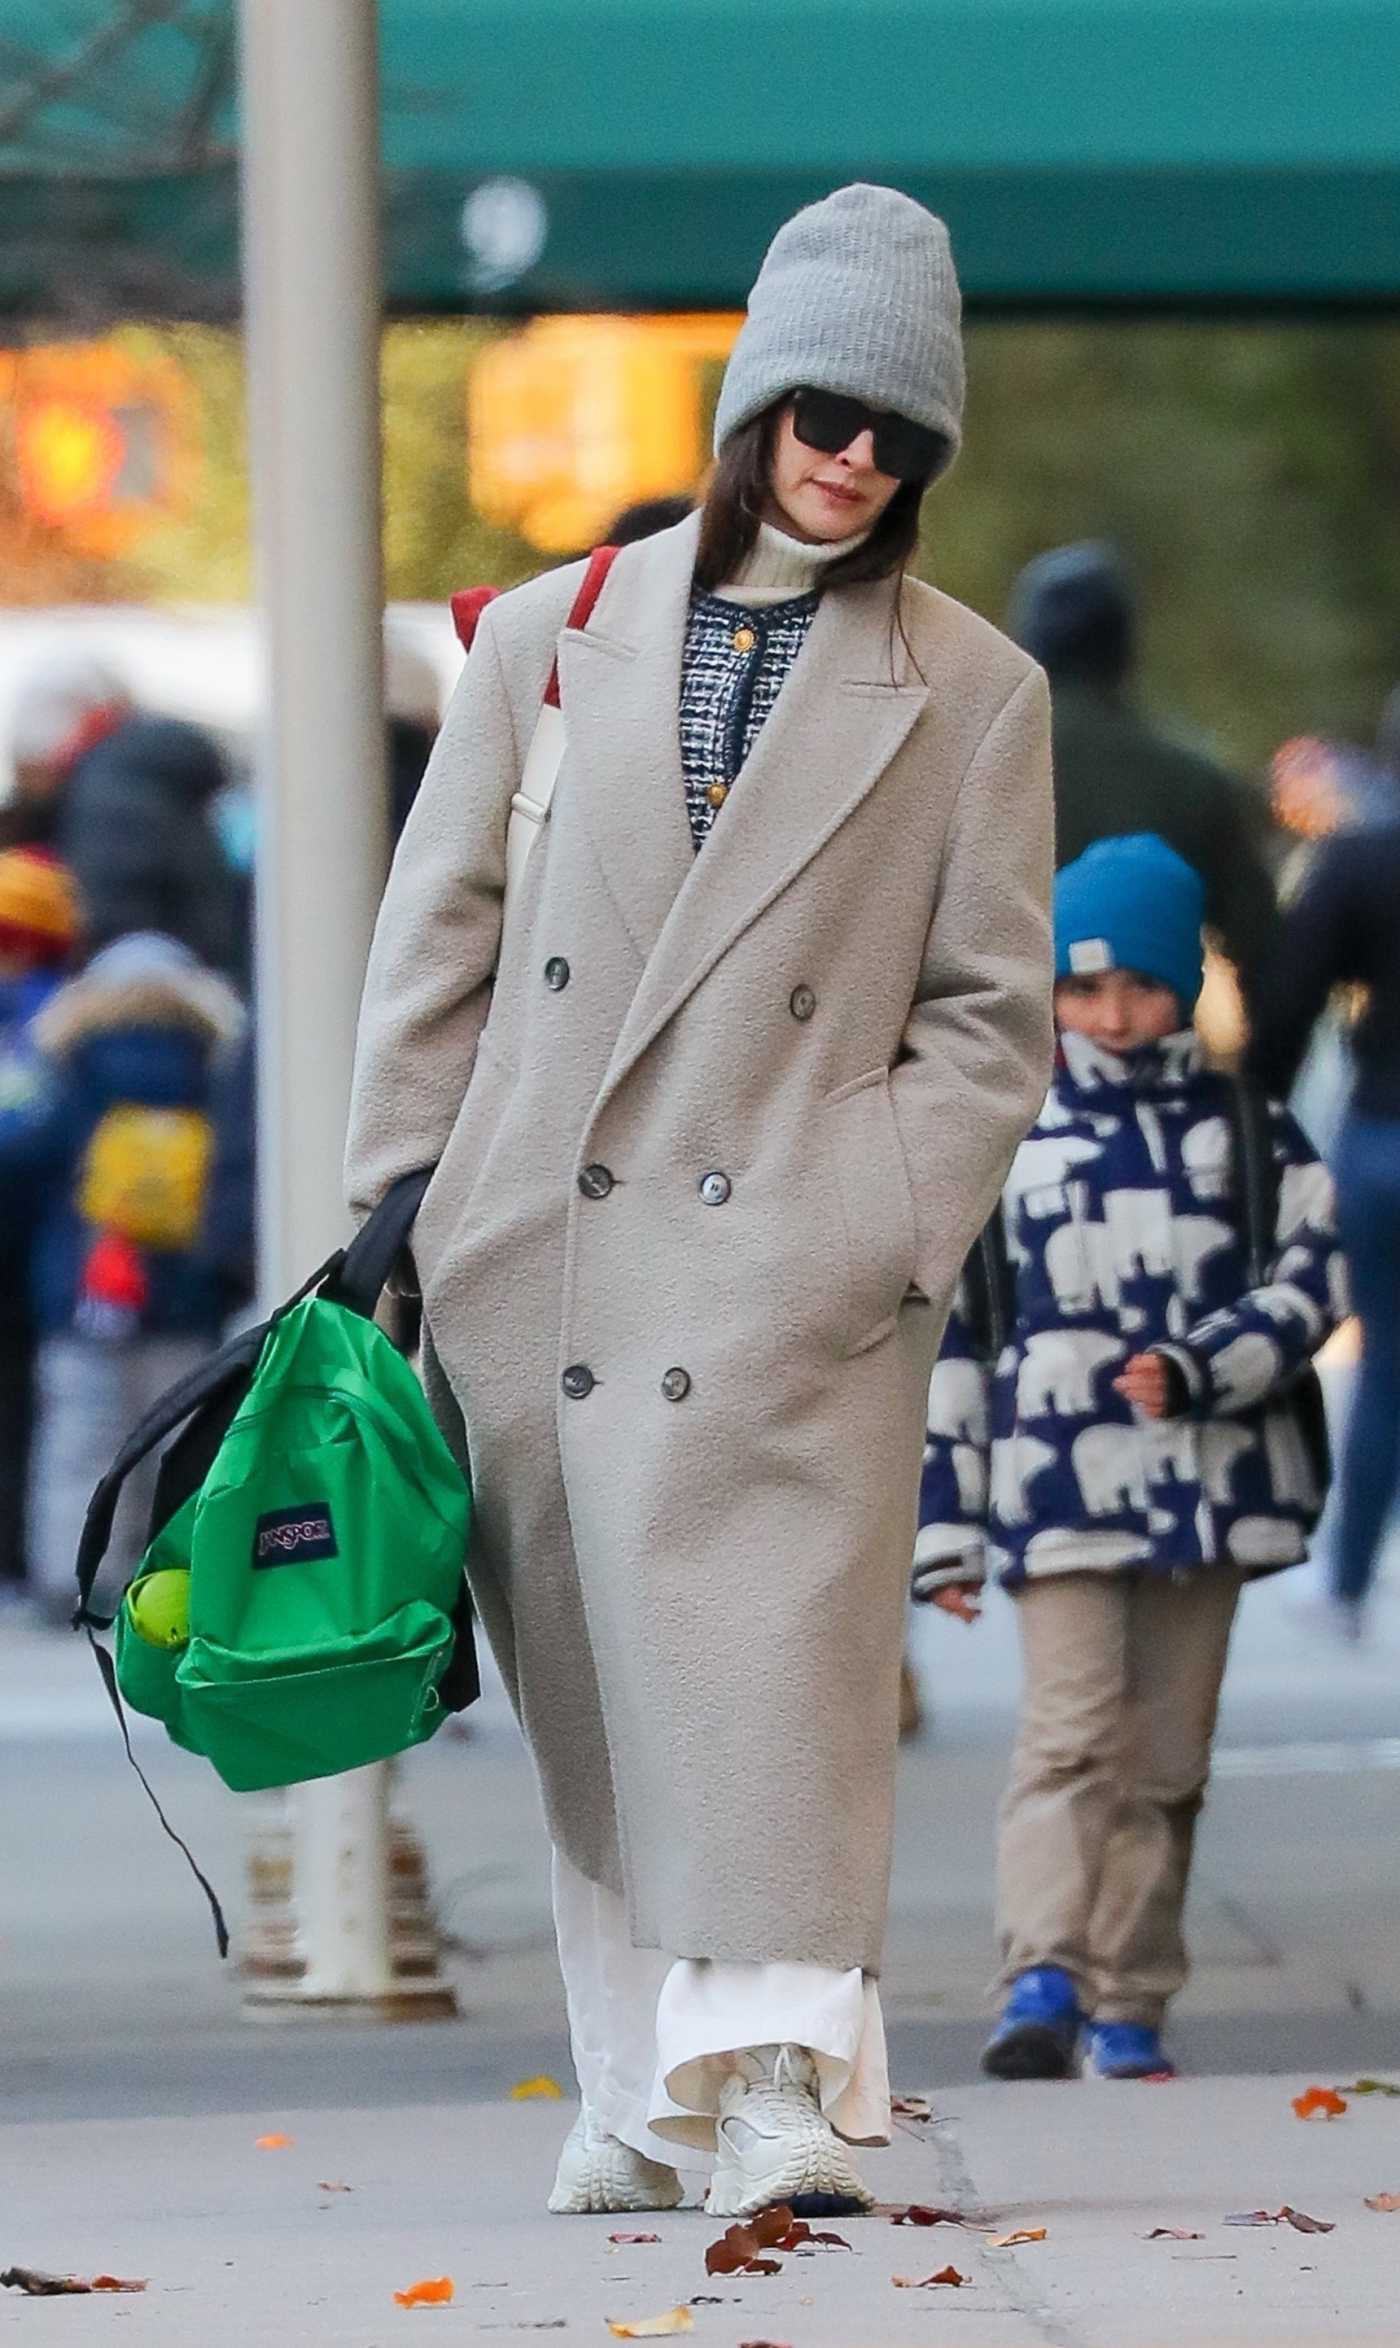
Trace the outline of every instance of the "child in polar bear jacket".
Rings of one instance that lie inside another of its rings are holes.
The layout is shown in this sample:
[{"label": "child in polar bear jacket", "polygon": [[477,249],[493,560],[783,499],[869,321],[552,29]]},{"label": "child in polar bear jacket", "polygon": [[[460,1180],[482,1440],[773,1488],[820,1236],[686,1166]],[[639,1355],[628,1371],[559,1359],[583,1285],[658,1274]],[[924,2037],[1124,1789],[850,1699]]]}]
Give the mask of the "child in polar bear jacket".
[{"label": "child in polar bear jacket", "polygon": [[[1244,1579],[1302,1560],[1322,1502],[1322,1469],[1295,1383],[1345,1307],[1329,1177],[1294,1120],[1273,1104],[1244,1120],[1233,1082],[1205,1068],[1190,1021],[1203,978],[1199,876],[1155,835],[1101,841],[1057,877],[1055,906],[1057,1070],[1039,1119],[1015,1159],[1001,1211],[1004,1279],[965,1280],[932,1380],[914,1594],[973,1620],[988,1558],[1016,1601],[1025,1677],[1018,1740],[1000,1823],[998,1865],[1003,2012],[983,2059],[996,2077],[1065,2076],[1080,2053],[1094,2076],[1142,2077],[1170,2070],[1159,2039],[1166,2004],[1187,1977],[1181,1915],[1232,1621]],[[1254,1130],[1275,1231],[1252,1275],[1244,1158]]]}]

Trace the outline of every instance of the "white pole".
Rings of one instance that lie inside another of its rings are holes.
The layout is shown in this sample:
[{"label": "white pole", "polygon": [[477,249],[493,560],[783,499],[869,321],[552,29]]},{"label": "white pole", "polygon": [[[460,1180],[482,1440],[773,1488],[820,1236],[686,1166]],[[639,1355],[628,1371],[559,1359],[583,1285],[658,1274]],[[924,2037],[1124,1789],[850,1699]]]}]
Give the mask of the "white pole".
[{"label": "white pole", "polygon": [[[379,349],[381,294],[377,16],[375,0],[240,0],[245,308],[258,579],[269,695],[259,847],[259,1112],[261,1273],[265,1297],[288,1295],[343,1235],[341,1165],[359,990],[386,859],[380,526]],[[337,2002],[392,1997],[385,1771],[380,1767],[297,1789],[292,1797],[294,1890],[305,1976],[282,1994]]]}]

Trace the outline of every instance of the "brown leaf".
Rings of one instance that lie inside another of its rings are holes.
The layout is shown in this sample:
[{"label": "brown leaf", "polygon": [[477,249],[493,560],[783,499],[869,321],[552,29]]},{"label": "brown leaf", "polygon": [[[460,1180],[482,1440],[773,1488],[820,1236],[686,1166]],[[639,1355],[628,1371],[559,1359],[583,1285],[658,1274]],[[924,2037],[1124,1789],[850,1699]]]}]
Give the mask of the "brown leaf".
[{"label": "brown leaf", "polygon": [[1400,2098],[1400,2085],[1369,2076],[1363,2076],[1351,2084],[1340,2087],[1335,2091],[1340,2095],[1360,2097],[1377,2096],[1388,2098]]},{"label": "brown leaf", "polygon": [[625,2339],[674,2335],[691,2331],[694,2327],[694,2317],[689,2306],[679,2305],[660,2315],[628,2323],[607,2319],[607,2327],[614,2336]]},{"label": "brown leaf", "polygon": [[707,2247],[705,2258],[707,2275],[766,2274],[780,2271],[780,2260],[762,2258],[760,2252],[787,2244],[786,2237],[794,2236],[797,2223],[789,2206],[780,2206],[760,2213],[750,2222],[731,2225],[720,2239]]},{"label": "brown leaf", "polygon": [[760,2248],[774,2248],[797,2224],[792,2210],[787,2204],[779,2204],[757,2214],[750,2222]]},{"label": "brown leaf", "polygon": [[420,2280],[403,2291],[396,2290],[393,2295],[395,2302],[402,2307],[410,2308],[425,2305],[450,2304],[454,2295],[453,2278],[445,2276],[440,2278]]},{"label": "brown leaf", "polygon": [[918,2227],[929,2227],[945,2224],[962,2227],[973,2227],[975,2222],[957,2209],[914,2204],[891,2212],[890,2222],[895,2225],[910,2225]]},{"label": "brown leaf", "polygon": [[1041,2242],[1046,2239],[1048,2229],[1042,2226],[1015,2230],[1004,2235],[990,2237],[987,2244],[988,2249],[1000,2249],[1014,2246]]},{"label": "brown leaf", "polygon": [[1344,2098],[1331,2088],[1314,2086],[1292,2100],[1292,2107],[1300,2121],[1320,2116],[1329,2120],[1344,2115],[1348,2107]]},{"label": "brown leaf", "polygon": [[351,2193],[354,2189],[350,2184],[341,2182],[319,2181],[317,2189],[327,2193]]},{"label": "brown leaf", "polygon": [[928,2098],[915,2095],[898,2095],[891,2098],[891,2111],[893,2115],[921,2122],[929,2122],[932,2118],[932,2107]]},{"label": "brown leaf", "polygon": [[1384,2192],[1374,2196],[1365,2197],[1365,2206],[1374,2211],[1382,2213],[1392,2213],[1400,2209],[1400,2192]]},{"label": "brown leaf", "polygon": [[1328,2233],[1336,2229],[1334,2222],[1319,2220],[1285,2204],[1277,2214],[1279,2222],[1285,2223],[1301,2233],[1313,2235]]},{"label": "brown leaf", "polygon": [[654,2232],[614,2232],[609,2235],[608,2239],[611,2244],[631,2246],[652,2245],[659,2244],[662,2238]]},{"label": "brown leaf", "polygon": [[943,2285],[955,2287],[962,2287],[969,2279],[949,2264],[943,2269],[922,2279],[897,2276],[892,2279],[895,2287],[905,2289],[919,2289]]},{"label": "brown leaf", "polygon": [[0,2287],[15,2288],[30,2296],[41,2296],[86,2294],[92,2289],[89,2283],[73,2276],[58,2276],[18,2267],[12,2267],[0,2273]]},{"label": "brown leaf", "polygon": [[1143,2238],[1149,2241],[1164,2239],[1176,2241],[1190,2241],[1204,2239],[1204,2234],[1199,2231],[1177,2227],[1160,2226],[1151,2230]]}]

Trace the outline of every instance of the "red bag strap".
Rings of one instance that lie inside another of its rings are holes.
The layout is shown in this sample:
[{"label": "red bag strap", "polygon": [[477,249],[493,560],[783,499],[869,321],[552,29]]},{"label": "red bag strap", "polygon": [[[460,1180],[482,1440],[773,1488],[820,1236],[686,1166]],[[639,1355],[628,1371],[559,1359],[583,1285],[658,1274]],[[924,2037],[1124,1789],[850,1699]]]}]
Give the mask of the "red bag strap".
[{"label": "red bag strap", "polygon": [[488,604],[497,598],[501,590],[487,585],[454,592],[450,599],[453,622],[464,652],[470,652],[481,616]]},{"label": "red bag strap", "polygon": [[[602,546],[592,552],[584,578],[565,624],[571,629],[582,630],[587,626],[619,549],[613,546]],[[560,690],[557,656],[552,668],[544,697],[545,706],[560,706]]]}]

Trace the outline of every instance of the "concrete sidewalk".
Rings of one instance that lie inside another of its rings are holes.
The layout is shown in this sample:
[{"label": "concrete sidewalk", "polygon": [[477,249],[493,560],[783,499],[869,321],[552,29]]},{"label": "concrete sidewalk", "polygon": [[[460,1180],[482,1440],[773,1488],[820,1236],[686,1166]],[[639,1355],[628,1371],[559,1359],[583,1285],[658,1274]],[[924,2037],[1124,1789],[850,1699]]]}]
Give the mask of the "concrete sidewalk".
[{"label": "concrete sidewalk", "polygon": [[[1364,2196],[1400,2187],[1400,2103],[1367,2098],[1336,2122],[1298,2122],[1288,2100],[1300,2082],[1220,2080],[1159,2087],[972,2088],[946,2098],[933,2125],[908,2124],[890,2150],[865,2157],[884,2206],[875,2218],[840,2223],[853,2251],[788,2257],[773,2278],[706,2279],[703,2250],[723,2228],[693,2209],[649,2219],[550,2220],[542,2208],[569,2111],[558,2103],[464,2105],[11,2126],[0,2130],[0,2263],[150,2278],[144,2297],[37,2300],[0,2296],[0,2325],[25,2343],[135,2341],[186,2348],[385,2348],[398,2338],[463,2339],[548,2329],[606,2343],[606,2325],[691,2302],[697,2348],[780,2341],[794,2348],[897,2348],[933,2340],[948,2348],[1330,2348],[1395,2342],[1400,2218],[1367,2211]],[[1045,2241],[1002,2251],[963,2229],[893,2228],[887,2204],[954,2205],[1003,2230],[1045,2225]],[[1288,2204],[1336,2224],[1330,2234],[1225,2227],[1227,2213]],[[452,2307],[405,2314],[393,2290],[443,2273],[455,2279]],[[952,2263],[968,2280],[963,2288],[896,2289],[895,2275],[922,2278]],[[608,2234],[631,2229],[658,2232],[658,2246],[613,2247]],[[1199,2231],[1201,2240],[1146,2240],[1158,2225]],[[291,2135],[289,2150],[255,2150],[264,2129]]]}]

